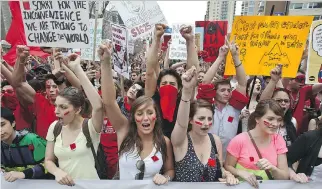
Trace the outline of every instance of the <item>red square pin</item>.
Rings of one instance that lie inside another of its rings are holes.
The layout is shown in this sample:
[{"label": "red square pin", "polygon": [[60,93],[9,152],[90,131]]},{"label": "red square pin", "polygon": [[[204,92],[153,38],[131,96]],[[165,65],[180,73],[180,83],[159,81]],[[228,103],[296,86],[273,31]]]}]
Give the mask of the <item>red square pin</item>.
[{"label": "red square pin", "polygon": [[70,144],[70,148],[71,150],[75,150],[76,149],[76,145],[77,144],[74,143]]},{"label": "red square pin", "polygon": [[227,121],[231,123],[233,122],[234,118],[235,117],[229,116]]}]

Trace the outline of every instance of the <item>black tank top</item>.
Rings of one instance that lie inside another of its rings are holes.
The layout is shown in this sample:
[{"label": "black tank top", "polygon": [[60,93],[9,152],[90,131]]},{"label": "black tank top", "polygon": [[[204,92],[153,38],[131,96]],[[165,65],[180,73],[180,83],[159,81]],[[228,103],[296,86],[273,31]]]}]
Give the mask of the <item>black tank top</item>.
[{"label": "black tank top", "polygon": [[189,134],[187,134],[188,140],[188,149],[186,154],[184,158],[178,162],[175,162],[176,181],[181,182],[214,182],[218,181],[218,179],[222,177],[222,173],[220,163],[217,155],[217,151],[215,143],[212,135],[208,134],[212,142],[212,144],[210,158],[216,162],[214,166],[208,163],[204,166],[202,163],[198,158],[195,152],[192,141]]}]

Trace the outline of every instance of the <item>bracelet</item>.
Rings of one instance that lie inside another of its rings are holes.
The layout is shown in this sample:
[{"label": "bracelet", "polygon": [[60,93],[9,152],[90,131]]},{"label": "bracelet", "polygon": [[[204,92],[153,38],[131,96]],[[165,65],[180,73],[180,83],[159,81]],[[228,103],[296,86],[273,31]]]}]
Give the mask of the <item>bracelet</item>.
[{"label": "bracelet", "polygon": [[167,180],[167,182],[170,182],[171,181],[171,177],[168,175],[163,175]]},{"label": "bracelet", "polygon": [[236,66],[234,67],[236,68],[240,67],[242,64],[241,62],[240,64],[239,64]]},{"label": "bracelet", "polygon": [[181,99],[181,101],[188,103],[190,103],[190,100],[186,100],[188,101]]}]

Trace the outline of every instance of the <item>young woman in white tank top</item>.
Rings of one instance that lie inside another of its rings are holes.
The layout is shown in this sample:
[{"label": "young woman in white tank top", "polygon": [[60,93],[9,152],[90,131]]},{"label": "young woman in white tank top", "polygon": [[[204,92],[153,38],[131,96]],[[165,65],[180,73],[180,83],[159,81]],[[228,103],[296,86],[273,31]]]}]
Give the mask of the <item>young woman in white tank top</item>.
[{"label": "young woman in white tank top", "polygon": [[[144,96],[136,99],[132,105],[130,113],[131,115],[129,120],[122,114],[116,101],[116,95],[113,81],[111,57],[112,48],[110,44],[101,46],[98,53],[101,59],[101,86],[103,102],[107,115],[117,134],[117,138],[119,153],[119,162],[120,180],[153,180],[155,184],[164,184],[172,180],[174,176],[173,153],[171,143],[169,139],[163,135],[160,121],[161,119],[152,98]],[[131,95],[135,97],[136,93]],[[162,168],[162,175],[160,173]]]}]

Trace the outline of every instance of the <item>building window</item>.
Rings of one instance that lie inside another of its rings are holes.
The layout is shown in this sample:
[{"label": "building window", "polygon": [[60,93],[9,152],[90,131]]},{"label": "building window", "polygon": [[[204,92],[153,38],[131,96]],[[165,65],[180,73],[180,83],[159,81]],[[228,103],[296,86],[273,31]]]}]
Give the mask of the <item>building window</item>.
[{"label": "building window", "polygon": [[322,15],[318,15],[314,16],[314,21],[318,20],[322,20]]},{"label": "building window", "polygon": [[319,2],[315,2],[313,3],[309,3],[309,8],[322,8],[322,2],[318,3]]},{"label": "building window", "polygon": [[303,5],[303,3],[291,3],[290,5],[290,9],[302,9]]}]

